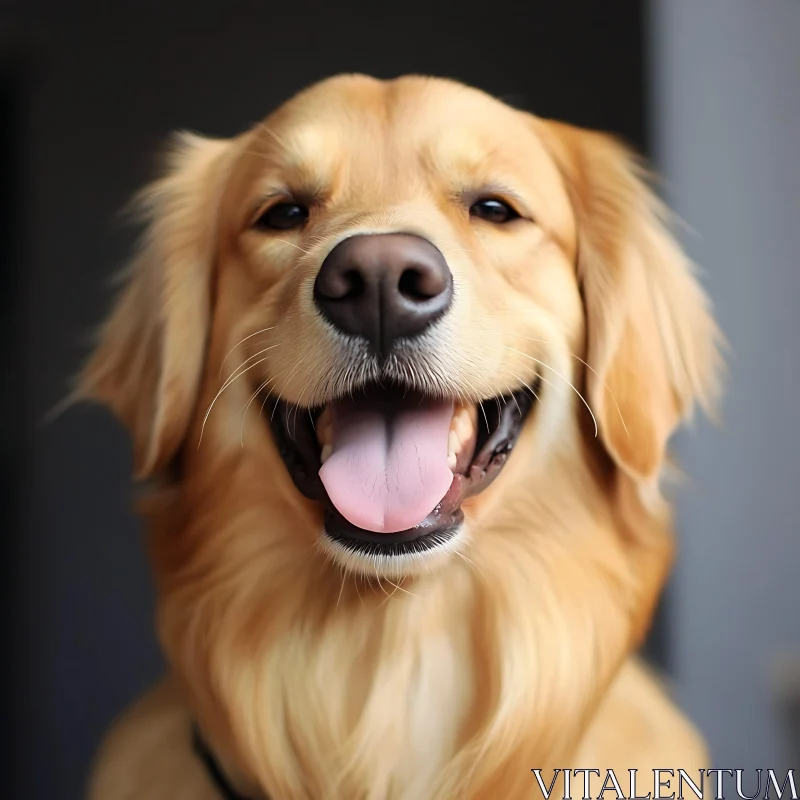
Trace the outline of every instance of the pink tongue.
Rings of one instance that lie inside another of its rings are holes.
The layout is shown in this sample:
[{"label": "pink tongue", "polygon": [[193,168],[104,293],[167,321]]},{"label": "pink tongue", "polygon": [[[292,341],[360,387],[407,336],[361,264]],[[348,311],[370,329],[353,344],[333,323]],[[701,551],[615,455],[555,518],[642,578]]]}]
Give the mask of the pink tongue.
[{"label": "pink tongue", "polygon": [[333,452],[318,472],[331,501],[342,516],[354,525],[369,531],[391,533],[412,528],[424,520],[445,496],[453,480],[447,461],[449,428],[453,413],[452,403],[430,403],[405,407],[396,403],[336,402],[331,408]]}]

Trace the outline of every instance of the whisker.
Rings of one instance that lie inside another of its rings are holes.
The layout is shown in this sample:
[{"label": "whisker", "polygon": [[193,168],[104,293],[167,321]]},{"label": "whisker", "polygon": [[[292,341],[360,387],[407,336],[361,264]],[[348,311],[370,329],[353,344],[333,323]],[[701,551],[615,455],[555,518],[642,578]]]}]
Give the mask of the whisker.
[{"label": "whisker", "polygon": [[270,417],[270,424],[272,424],[274,420],[274,416],[276,411],[278,407],[278,402],[276,402],[273,407]]},{"label": "whisker", "polygon": [[382,592],[386,595],[386,599],[380,604],[381,606],[386,602],[391,599],[392,595],[387,592],[384,588],[381,582],[380,574],[376,571],[375,577],[378,585]]},{"label": "whisker", "polygon": [[247,412],[255,397],[269,385],[274,379],[274,378],[264,381],[251,396],[246,405],[242,415],[242,419],[240,429],[240,439],[242,450],[243,448],[243,431]]},{"label": "whisker", "polygon": [[[288,377],[286,382],[290,384],[294,377],[300,369],[304,366],[302,361],[298,361],[295,365]],[[294,406],[293,411],[295,415],[295,425],[296,423],[296,419],[297,405],[295,404],[291,404]],[[277,403],[273,409],[271,417],[271,422],[274,417],[275,410],[277,409]],[[292,438],[295,439],[296,427],[292,435]],[[289,421],[287,418],[287,426]]]},{"label": "whisker", "polygon": [[281,242],[297,249],[307,255],[311,255],[311,251],[306,250],[299,246],[287,240],[281,239],[276,237],[273,241]]},{"label": "whisker", "polygon": [[484,405],[484,403],[477,403],[482,413],[486,426],[487,431],[491,433],[491,428],[489,424],[488,419]]},{"label": "whisker", "polygon": [[216,402],[224,391],[237,379],[243,375],[248,371],[259,364],[268,360],[268,357],[264,357],[243,370],[239,371],[237,370],[234,375],[231,376],[217,393],[211,403],[204,417],[201,427],[201,431],[198,443],[198,450],[202,441],[205,426],[209,416]]},{"label": "whisker", "polygon": [[260,414],[263,415],[264,409],[267,402],[270,398],[270,394],[268,392],[265,396],[260,408]]},{"label": "whisker", "polygon": [[[611,398],[614,404],[623,427],[627,435],[630,435],[617,399],[606,382],[602,378],[598,372],[587,362],[575,353],[569,352],[570,356],[578,361],[600,380],[604,388]],[[499,314],[521,314],[528,313],[523,309],[495,309],[492,313]],[[544,340],[528,336],[521,336],[520,338],[533,342],[549,345],[550,343]],[[481,326],[485,331],[498,334],[502,334],[504,332]]]},{"label": "whisker", "polygon": [[360,576],[359,572],[355,574],[355,579],[354,584],[361,603],[363,607],[364,600],[363,602],[363,597],[359,589],[358,582]]},{"label": "whisker", "polygon": [[[620,407],[613,393],[606,383],[595,369],[583,359],[579,356],[570,352],[571,357],[575,358],[596,376],[602,383],[614,403],[626,434],[629,435]],[[548,344],[545,340],[537,339],[531,337],[523,336],[522,338],[530,341],[544,344]]]},{"label": "whisker", "polygon": [[[290,383],[299,370],[303,367],[303,361],[298,361],[290,373],[285,383]],[[296,424],[297,404],[292,403],[292,411],[295,415],[294,418],[295,426],[291,437],[296,440]],[[276,403],[273,409],[270,420],[272,422],[278,404]],[[286,422],[288,427],[289,420],[287,417]]]},{"label": "whisker", "polygon": [[270,326],[270,327],[257,331],[245,337],[241,340],[227,353],[220,366],[219,378],[221,377],[224,365],[232,353],[242,344],[257,335],[273,330],[276,326]]},{"label": "whisker", "polygon": [[234,369],[234,373],[235,372],[240,369],[259,356],[275,348],[279,345],[275,344],[263,349],[252,355],[246,359]]},{"label": "whisker", "polygon": [[341,600],[344,587],[347,576],[347,572],[344,568],[340,567],[340,570],[342,578],[340,588],[338,595],[336,605],[337,610]]},{"label": "whisker", "polygon": [[482,574],[480,570],[474,562],[462,553],[458,549],[454,549],[455,554],[462,558],[478,575]]},{"label": "whisker", "polygon": [[[523,385],[531,394],[538,402],[538,398],[539,399],[537,394],[530,385],[529,385],[521,378],[513,372],[510,368],[506,367],[507,370],[511,373],[513,377]],[[520,406],[517,403],[518,411]]]},{"label": "whisker", "polygon": [[412,597],[418,598],[418,595],[402,587],[399,583],[395,583],[391,580],[389,578],[385,578],[390,584],[395,587],[395,591],[399,591],[404,593]]},{"label": "whisker", "polygon": [[[589,404],[582,394],[578,390],[567,378],[549,365],[544,362],[516,349],[503,345],[508,350],[523,356],[540,365],[550,370],[567,384],[575,393],[578,396],[589,412],[593,421],[595,429],[595,437],[599,436],[599,430],[596,418]],[[540,375],[540,379],[547,383],[550,383],[544,377]]]},{"label": "whisker", "polygon": [[[392,585],[396,587],[391,593],[387,594],[386,598],[379,604],[378,609],[380,609],[393,598],[397,590],[397,586],[387,579],[386,580]],[[387,593],[384,591],[385,595]],[[377,581],[380,583],[380,580]]]}]

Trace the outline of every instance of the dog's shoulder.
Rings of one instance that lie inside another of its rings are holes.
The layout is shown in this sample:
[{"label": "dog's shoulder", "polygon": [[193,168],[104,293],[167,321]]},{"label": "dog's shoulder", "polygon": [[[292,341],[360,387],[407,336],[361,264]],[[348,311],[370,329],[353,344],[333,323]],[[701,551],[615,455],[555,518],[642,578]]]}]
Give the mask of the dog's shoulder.
[{"label": "dog's shoulder", "polygon": [[91,773],[87,795],[88,800],[203,800],[219,800],[219,796],[193,749],[190,716],[171,680],[164,679],[139,699],[114,722],[100,747]]}]

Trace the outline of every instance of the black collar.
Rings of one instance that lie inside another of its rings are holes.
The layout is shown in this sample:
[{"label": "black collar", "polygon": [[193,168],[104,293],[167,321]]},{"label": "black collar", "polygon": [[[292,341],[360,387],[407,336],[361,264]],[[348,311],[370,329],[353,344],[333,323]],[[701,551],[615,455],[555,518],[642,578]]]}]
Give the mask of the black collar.
[{"label": "black collar", "polygon": [[231,786],[213,755],[206,745],[199,732],[196,726],[193,726],[193,746],[198,756],[203,763],[208,773],[214,784],[225,800],[250,800],[237,792]]}]

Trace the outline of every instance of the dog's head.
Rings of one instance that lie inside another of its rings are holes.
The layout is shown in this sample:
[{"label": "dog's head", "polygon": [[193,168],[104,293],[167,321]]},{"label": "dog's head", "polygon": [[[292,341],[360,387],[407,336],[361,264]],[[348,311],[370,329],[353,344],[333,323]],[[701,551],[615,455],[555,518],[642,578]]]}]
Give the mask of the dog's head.
[{"label": "dog's head", "polygon": [[184,135],[178,139],[165,176],[143,193],[147,232],[126,286],[83,375],[82,391],[108,404],[131,430],[138,477],[156,477],[177,464],[182,480],[195,485],[195,503],[215,493],[231,514],[254,504],[264,511],[256,526],[278,529],[303,558],[316,558],[312,544],[341,565],[366,573],[409,574],[479,540],[481,528],[517,497],[546,489],[553,458],[602,462],[639,488],[641,497],[655,497],[669,435],[694,405],[713,395],[718,363],[716,329],[691,268],[662,223],[661,210],[630,151],[610,137],[533,117],[472,89],[444,80],[410,77],[387,82],[345,75],[315,85],[238,138],[222,141]]}]

